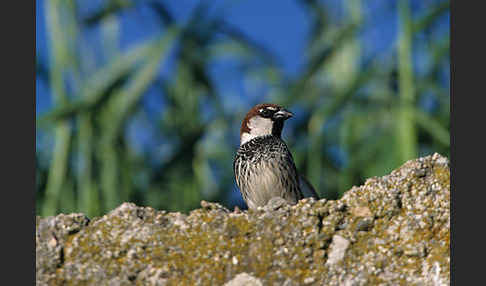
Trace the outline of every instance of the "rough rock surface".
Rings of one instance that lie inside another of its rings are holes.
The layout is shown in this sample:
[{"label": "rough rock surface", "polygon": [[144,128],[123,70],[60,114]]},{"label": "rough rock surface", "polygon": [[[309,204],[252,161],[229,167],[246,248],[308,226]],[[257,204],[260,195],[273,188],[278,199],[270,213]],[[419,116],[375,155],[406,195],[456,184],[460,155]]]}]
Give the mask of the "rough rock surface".
[{"label": "rough rock surface", "polygon": [[82,214],[61,215],[36,219],[36,276],[38,285],[221,285],[370,285],[448,285],[450,258],[450,176],[448,160],[437,154],[408,162],[388,176],[369,178],[363,186],[352,188],[338,201],[305,199],[293,206],[277,203],[249,212],[232,212],[217,204],[202,201],[201,208],[186,214],[157,211],[149,207],[138,207],[131,203],[125,203],[104,216],[90,220]]}]

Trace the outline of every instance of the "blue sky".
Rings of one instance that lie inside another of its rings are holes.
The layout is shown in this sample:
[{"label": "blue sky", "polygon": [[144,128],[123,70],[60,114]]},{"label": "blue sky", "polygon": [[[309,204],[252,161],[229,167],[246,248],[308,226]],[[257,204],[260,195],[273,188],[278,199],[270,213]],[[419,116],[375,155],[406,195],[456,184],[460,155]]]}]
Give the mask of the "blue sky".
[{"label": "blue sky", "polygon": [[[225,14],[226,21],[235,26],[276,55],[287,74],[296,74],[303,63],[303,49],[309,26],[306,13],[296,1],[279,1],[278,14],[274,11],[276,1],[217,1],[212,10],[216,11],[226,3],[232,3]],[[155,16],[147,9],[141,8],[130,14],[122,14],[120,18],[122,22],[120,44],[122,48],[130,45],[153,34],[159,27]],[[44,0],[36,0],[36,53],[40,61],[47,63],[46,27],[44,13]],[[186,21],[199,1],[184,1],[166,1],[171,11],[177,18]],[[37,113],[41,113],[47,110],[51,104],[45,84],[37,80]]]},{"label": "blue sky", "polygon": [[[254,0],[242,1],[219,1],[212,1],[212,12],[217,13],[221,7],[225,7],[224,17],[227,22],[235,26],[252,39],[273,53],[287,76],[297,75],[305,63],[305,45],[310,29],[309,21],[310,15],[298,1],[288,0],[258,1]],[[395,0],[386,2],[374,2],[363,7],[365,14],[371,13],[369,28],[363,31],[362,40],[364,54],[372,53],[382,50],[388,50],[395,36],[396,26]],[[147,38],[154,34],[160,27],[155,15],[146,7],[137,9],[133,12],[119,15],[121,22],[121,31],[120,46],[124,48],[142,39]],[[36,53],[39,61],[48,64],[47,58],[46,29],[44,14],[44,0],[36,0]],[[186,21],[199,1],[188,0],[166,2],[177,19]],[[37,114],[46,111],[50,105],[50,99],[46,85],[38,79],[37,83],[36,110]],[[343,14],[344,8],[341,1],[328,1],[335,17]],[[88,40],[95,44],[100,41],[96,36],[96,31],[87,35]],[[104,1],[92,1],[93,8]],[[374,16],[372,11],[382,11]]]},{"label": "blue sky", "polygon": [[[310,30],[309,20],[311,15],[297,0],[277,0],[259,1],[255,0],[239,1],[232,1],[212,0],[211,12],[216,13],[224,7],[224,17],[227,22],[233,25],[274,54],[287,76],[297,75],[305,63],[306,59],[304,47]],[[361,38],[364,55],[380,52],[392,51],[391,46],[396,36],[397,24],[396,5],[397,1],[375,1],[369,2],[363,1],[363,13],[369,23],[362,32]],[[118,16],[121,21],[121,30],[120,44],[122,48],[127,47],[141,39],[148,38],[161,28],[154,14],[145,6],[129,13],[123,13]],[[39,61],[48,64],[47,57],[46,28],[44,16],[44,0],[36,0],[36,53]],[[188,19],[199,1],[189,0],[165,1],[176,18],[183,21]],[[50,105],[48,90],[44,83],[37,80],[36,109],[37,114],[46,111]],[[344,13],[343,1],[332,0],[327,2],[334,16],[339,17]],[[413,14],[420,14],[427,5],[420,1],[412,1]],[[100,39],[96,37],[96,30],[87,35],[87,41],[93,44],[99,44]],[[102,0],[90,1],[91,6],[87,10],[93,10],[103,2]],[[449,19],[447,18],[440,22],[448,29]]]}]

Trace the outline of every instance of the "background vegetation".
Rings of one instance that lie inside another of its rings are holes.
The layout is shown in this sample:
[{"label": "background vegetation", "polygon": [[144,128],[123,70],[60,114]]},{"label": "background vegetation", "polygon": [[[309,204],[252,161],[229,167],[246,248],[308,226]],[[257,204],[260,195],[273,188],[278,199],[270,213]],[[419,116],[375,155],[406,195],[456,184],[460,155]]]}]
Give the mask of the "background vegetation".
[{"label": "background vegetation", "polygon": [[[48,58],[37,57],[37,80],[47,87],[50,103],[45,111],[37,111],[36,152],[36,213],[44,216],[64,212],[83,212],[92,217],[100,215],[127,201],[160,209],[187,211],[199,206],[200,200],[218,201],[229,207],[243,204],[234,183],[232,161],[238,145],[239,125],[247,110],[255,103],[274,102],[286,106],[297,115],[286,124],[284,137],[291,149],[299,169],[305,174],[323,197],[334,199],[354,185],[362,184],[367,177],[383,175],[410,159],[436,152],[449,156],[449,1],[385,1],[372,9],[368,1],[294,1],[304,8],[310,29],[303,44],[306,62],[292,75],[285,73],[272,47],[262,45],[225,20],[225,9],[239,1],[200,1],[191,12],[189,19],[179,19],[165,1],[108,0],[100,1],[45,0],[36,7],[44,17],[47,35],[44,40],[48,53]],[[157,28],[127,47],[122,47],[123,24],[140,9],[149,10],[157,19]],[[397,27],[393,41],[383,49],[365,49],[363,43],[371,40],[367,32],[380,30],[372,18],[389,13],[390,24]],[[224,85],[225,81],[214,72],[218,67],[264,96],[255,96],[234,85]]]}]

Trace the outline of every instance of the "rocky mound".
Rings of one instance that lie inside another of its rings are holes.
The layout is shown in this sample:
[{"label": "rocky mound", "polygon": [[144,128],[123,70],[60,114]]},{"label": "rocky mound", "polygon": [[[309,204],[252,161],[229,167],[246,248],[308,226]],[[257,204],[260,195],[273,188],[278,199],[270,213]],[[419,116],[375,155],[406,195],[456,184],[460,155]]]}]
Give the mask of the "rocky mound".
[{"label": "rocky mound", "polygon": [[232,212],[218,204],[201,201],[201,208],[186,214],[161,211],[126,203],[102,217],[90,220],[82,214],[62,214],[52,217],[36,219],[36,276],[38,285],[59,285],[64,283],[76,285],[235,285],[450,285],[450,176],[448,160],[437,154],[408,162],[387,176],[368,179],[363,186],[352,188],[338,201],[304,199],[293,207],[278,199],[271,200],[267,206],[256,211]]}]

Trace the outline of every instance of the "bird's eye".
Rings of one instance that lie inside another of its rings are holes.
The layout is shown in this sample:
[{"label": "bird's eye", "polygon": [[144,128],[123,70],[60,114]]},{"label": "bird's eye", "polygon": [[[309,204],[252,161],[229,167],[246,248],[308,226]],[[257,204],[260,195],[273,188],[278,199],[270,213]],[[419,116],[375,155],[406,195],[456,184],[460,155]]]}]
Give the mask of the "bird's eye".
[{"label": "bird's eye", "polygon": [[272,113],[270,110],[266,109],[261,109],[260,111],[260,115],[263,117],[271,117],[271,113]]}]

